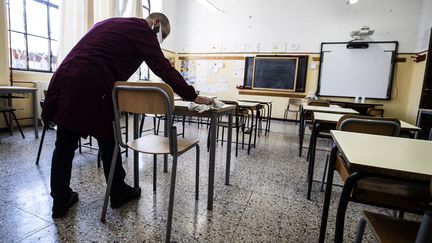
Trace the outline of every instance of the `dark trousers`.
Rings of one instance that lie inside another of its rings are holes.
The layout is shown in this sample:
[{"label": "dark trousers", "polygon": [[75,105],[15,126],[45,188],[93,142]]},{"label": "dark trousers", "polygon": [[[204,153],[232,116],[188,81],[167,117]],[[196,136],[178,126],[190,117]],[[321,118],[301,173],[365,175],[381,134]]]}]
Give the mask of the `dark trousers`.
[{"label": "dark trousers", "polygon": [[[70,183],[72,166],[72,162],[74,157],[75,151],[78,147],[79,134],[73,131],[57,126],[57,135],[55,144],[55,148],[52,159],[51,176],[51,195],[54,199],[54,203],[65,203],[70,197],[72,190],[70,187]],[[106,181],[108,177],[113,154],[115,145],[115,141],[109,141],[96,138],[98,143],[102,158],[104,172]],[[120,192],[124,189],[126,185],[124,181],[125,177],[125,171],[122,165],[120,153],[118,154],[111,193],[115,194]]]}]

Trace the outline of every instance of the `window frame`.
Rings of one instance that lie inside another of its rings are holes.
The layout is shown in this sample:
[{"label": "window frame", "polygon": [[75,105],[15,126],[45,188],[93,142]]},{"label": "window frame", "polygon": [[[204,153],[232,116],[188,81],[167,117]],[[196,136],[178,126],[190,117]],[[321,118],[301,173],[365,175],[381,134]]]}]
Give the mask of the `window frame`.
[{"label": "window frame", "polygon": [[[143,77],[143,75],[141,65],[143,64],[141,64],[138,70],[138,76],[139,74],[138,80],[149,81],[150,79],[150,70],[148,66],[147,67],[147,73],[146,77]],[[143,16],[145,11],[149,12],[147,14],[148,16],[151,12],[151,0],[142,0]],[[147,3],[148,6],[145,5],[144,2],[148,2]]]},{"label": "window frame", "polygon": [[[15,30],[11,30],[11,22],[10,1],[19,1],[17,0],[9,0],[5,1],[8,20],[8,24],[7,28],[9,40],[8,42],[9,54],[9,68],[12,70],[26,71],[35,72],[48,73],[52,73],[56,70],[53,67],[53,62],[54,56],[52,50],[52,41],[58,41],[58,39],[51,38],[51,22],[50,15],[51,13],[50,8],[54,8],[58,10],[59,6],[53,3],[49,0],[23,0],[23,16],[24,32]],[[47,19],[47,37],[33,34],[29,34],[27,28],[27,14],[26,7],[28,1],[33,1],[45,5],[46,9]],[[30,60],[28,39],[29,35],[31,37],[42,38],[48,42],[48,47],[49,57],[48,64],[49,70],[30,68]],[[11,40],[12,33],[23,35],[25,42],[26,64],[26,68],[21,68],[13,67],[12,48],[12,38]]]}]

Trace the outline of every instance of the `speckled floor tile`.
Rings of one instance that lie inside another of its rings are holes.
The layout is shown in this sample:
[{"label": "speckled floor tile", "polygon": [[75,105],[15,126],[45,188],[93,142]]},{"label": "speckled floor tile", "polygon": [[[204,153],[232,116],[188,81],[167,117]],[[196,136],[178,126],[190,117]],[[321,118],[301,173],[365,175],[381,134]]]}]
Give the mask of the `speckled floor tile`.
[{"label": "speckled floor tile", "polygon": [[[225,185],[225,173],[226,143],[217,145],[215,169],[214,210],[207,210],[209,155],[206,150],[206,145],[208,130],[205,126],[198,130],[196,124],[186,125],[186,137],[198,139],[201,145],[199,189],[200,200],[195,201],[195,151],[190,151],[179,157],[173,223],[172,240],[179,242],[316,242],[318,236],[324,195],[319,189],[319,183],[313,183],[312,200],[306,200],[306,175],[308,164],[306,157],[307,149],[303,150],[303,156],[298,158],[298,125],[273,121],[271,135],[257,137],[256,148],[252,148],[249,156],[246,149],[239,148],[238,156],[234,157],[236,144],[232,144],[231,170],[230,185]],[[159,242],[165,239],[167,212],[171,175],[171,157],[168,163],[168,173],[163,173],[163,156],[158,156],[157,181],[157,192],[153,194],[153,163],[152,156],[140,154],[139,159],[139,183],[142,190],[142,196],[118,209],[108,208],[106,224],[99,221],[106,187],[102,168],[98,168],[96,159],[97,151],[83,147],[82,153],[76,153],[73,165],[71,187],[79,193],[79,202],[71,208],[67,216],[62,219],[52,220],[51,215],[52,200],[49,193],[51,159],[55,138],[55,131],[49,131],[46,136],[39,167],[34,164],[37,151],[40,140],[34,138],[32,127],[25,127],[26,139],[21,139],[18,133],[2,138],[0,145],[0,177],[3,181],[0,185],[0,241],[14,242]],[[387,213],[387,211],[365,206],[361,206],[351,203],[346,217],[345,240],[350,241],[354,238],[358,219],[364,209]],[[331,242],[334,234],[334,220],[341,188],[333,187],[326,242]],[[319,150],[316,155],[316,166],[313,179],[319,180],[323,172],[326,153]],[[131,185],[133,181],[133,167],[132,152],[122,160],[127,174],[126,181]],[[373,242],[370,230],[366,229],[364,242]],[[321,140],[317,143],[321,147],[329,146],[327,141]],[[306,135],[304,145],[308,144],[310,137]],[[146,128],[150,128],[152,123],[146,122]],[[340,183],[338,176],[335,180]]]}]

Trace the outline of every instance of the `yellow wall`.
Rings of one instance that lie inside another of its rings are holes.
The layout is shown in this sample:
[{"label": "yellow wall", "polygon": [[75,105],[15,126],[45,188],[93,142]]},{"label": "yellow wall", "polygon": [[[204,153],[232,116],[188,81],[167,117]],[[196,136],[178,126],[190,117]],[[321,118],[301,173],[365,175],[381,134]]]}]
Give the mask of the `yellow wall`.
[{"label": "yellow wall", "polygon": [[[372,102],[384,104],[385,115],[396,117],[411,123],[415,123],[419,103],[420,93],[422,86],[425,67],[425,61],[416,64],[412,58],[413,54],[405,54],[398,57],[406,58],[406,62],[398,62],[396,66],[394,83],[393,84],[392,99],[388,101],[384,100],[368,100]],[[239,91],[236,86],[243,83],[243,79],[237,79],[233,77],[233,60],[221,60],[224,64],[224,68],[221,68],[218,73],[213,73],[208,69],[208,84],[214,84],[220,79],[225,79],[228,84],[228,90],[215,94],[210,94],[202,93],[205,95],[215,95],[219,98],[233,100],[240,99],[273,100],[273,117],[279,118],[283,118],[284,111],[288,103],[288,98],[286,97],[239,95]],[[306,91],[300,94],[306,95],[310,92],[315,92],[317,86],[319,67],[319,62],[317,62],[317,68],[312,70],[308,68],[306,86]],[[179,54],[176,63],[176,68],[180,70],[180,62],[179,58],[202,58],[202,60],[210,57],[227,56],[246,56],[241,54],[234,54],[230,55],[224,54]],[[319,54],[309,54],[309,63],[314,62],[313,57],[319,57]],[[352,101],[352,99],[342,98],[331,98],[335,100],[346,101]],[[295,118],[292,112],[289,118]]]}]

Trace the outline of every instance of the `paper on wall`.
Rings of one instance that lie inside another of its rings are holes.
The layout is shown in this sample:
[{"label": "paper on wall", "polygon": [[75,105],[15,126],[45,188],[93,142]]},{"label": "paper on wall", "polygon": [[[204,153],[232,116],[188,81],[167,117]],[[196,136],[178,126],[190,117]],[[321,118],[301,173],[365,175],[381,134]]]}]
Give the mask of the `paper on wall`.
[{"label": "paper on wall", "polygon": [[226,83],[218,83],[217,86],[217,91],[222,92],[227,91],[228,89],[228,84]]}]

